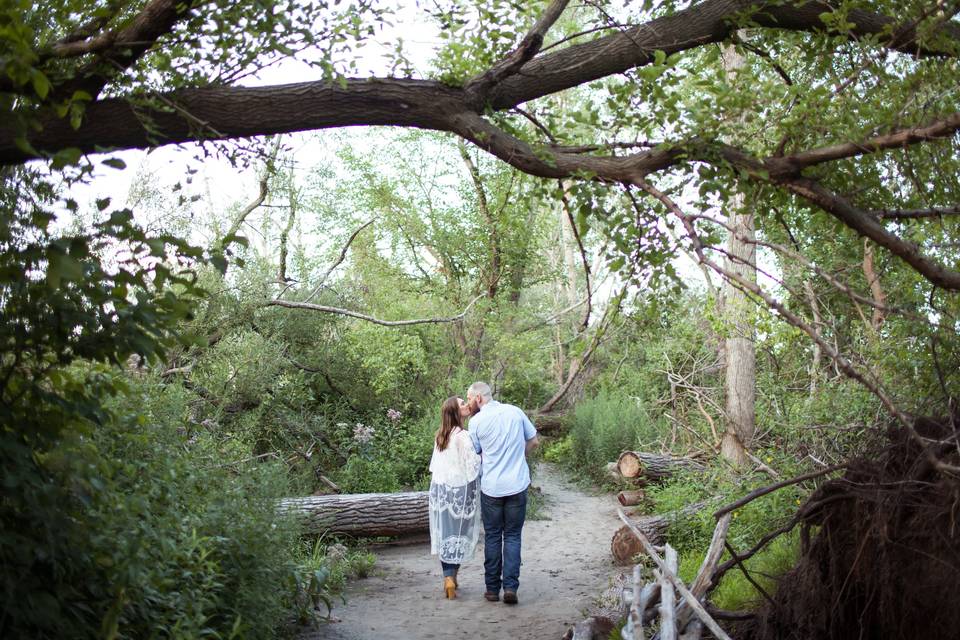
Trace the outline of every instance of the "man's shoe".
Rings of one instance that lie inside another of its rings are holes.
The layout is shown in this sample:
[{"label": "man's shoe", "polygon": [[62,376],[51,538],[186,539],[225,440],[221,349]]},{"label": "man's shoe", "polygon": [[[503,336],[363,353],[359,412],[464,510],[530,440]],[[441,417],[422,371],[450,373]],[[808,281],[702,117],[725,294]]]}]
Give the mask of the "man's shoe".
[{"label": "man's shoe", "polygon": [[516,592],[507,590],[505,590],[503,596],[503,600],[505,604],[517,604],[518,600]]},{"label": "man's shoe", "polygon": [[491,602],[495,602],[499,601],[499,592],[493,592],[487,591],[483,594],[486,600]]}]

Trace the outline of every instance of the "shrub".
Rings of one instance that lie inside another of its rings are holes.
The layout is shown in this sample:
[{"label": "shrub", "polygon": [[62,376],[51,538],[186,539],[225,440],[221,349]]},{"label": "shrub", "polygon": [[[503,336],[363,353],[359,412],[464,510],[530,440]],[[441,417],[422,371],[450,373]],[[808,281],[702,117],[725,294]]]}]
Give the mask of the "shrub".
[{"label": "shrub", "polygon": [[658,439],[659,425],[649,415],[639,400],[621,394],[615,391],[602,391],[597,395],[577,403],[570,431],[569,460],[574,467],[589,474],[598,479],[602,478],[603,469],[607,462],[616,459],[623,450],[642,448]]},{"label": "shrub", "polygon": [[[201,434],[190,434],[173,420],[180,399],[174,394],[113,380],[113,389],[125,390],[103,406],[100,425],[80,422],[41,455],[46,487],[23,492],[27,497],[39,498],[16,528],[4,531],[4,576],[6,637],[129,638],[159,635],[184,638],[272,636],[287,618],[291,598],[286,579],[292,565],[296,531],[293,523],[277,515],[276,499],[287,491],[285,471],[278,463],[224,464],[217,447]],[[20,559],[13,560],[7,550],[19,548]],[[155,416],[150,412],[153,406],[164,409]]]},{"label": "shrub", "polygon": [[349,579],[368,577],[375,563],[375,556],[371,553],[358,549],[352,549],[339,543],[329,544],[321,537],[310,542],[304,540],[299,547],[296,570],[292,574],[296,596],[294,602],[298,620],[302,624],[319,621],[319,615],[324,609],[328,617],[334,606],[334,596],[340,595]]}]

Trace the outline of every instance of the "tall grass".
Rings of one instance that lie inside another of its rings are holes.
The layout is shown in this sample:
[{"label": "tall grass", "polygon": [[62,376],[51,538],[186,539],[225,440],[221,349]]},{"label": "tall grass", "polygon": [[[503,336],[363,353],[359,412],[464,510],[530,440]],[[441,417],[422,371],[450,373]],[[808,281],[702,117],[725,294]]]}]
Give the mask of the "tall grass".
[{"label": "tall grass", "polygon": [[602,478],[606,463],[615,459],[623,450],[641,449],[657,441],[664,426],[652,418],[639,398],[630,397],[615,390],[601,390],[598,394],[577,404],[567,442],[561,445],[563,462],[597,479]]}]

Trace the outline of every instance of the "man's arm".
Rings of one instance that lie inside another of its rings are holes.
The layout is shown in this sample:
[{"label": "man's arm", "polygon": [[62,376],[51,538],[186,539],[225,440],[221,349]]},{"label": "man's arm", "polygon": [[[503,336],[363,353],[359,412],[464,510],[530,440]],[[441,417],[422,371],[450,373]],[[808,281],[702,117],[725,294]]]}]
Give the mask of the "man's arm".
[{"label": "man's arm", "polygon": [[539,439],[537,435],[535,435],[530,439],[526,440],[525,447],[525,455],[529,455],[531,451],[536,448],[539,444]]},{"label": "man's arm", "polygon": [[526,414],[521,411],[523,425],[523,429],[525,441],[525,455],[527,455],[539,445],[539,437],[533,424],[526,415]]}]

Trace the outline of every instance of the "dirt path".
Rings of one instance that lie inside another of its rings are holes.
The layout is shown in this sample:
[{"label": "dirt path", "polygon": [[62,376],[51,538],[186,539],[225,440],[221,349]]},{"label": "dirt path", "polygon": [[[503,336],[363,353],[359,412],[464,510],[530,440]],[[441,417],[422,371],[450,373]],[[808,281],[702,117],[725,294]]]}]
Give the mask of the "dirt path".
[{"label": "dirt path", "polygon": [[598,594],[609,586],[619,571],[612,565],[609,550],[610,537],[618,525],[613,496],[590,496],[566,480],[551,465],[541,464],[534,476],[534,483],[546,497],[545,520],[528,520],[523,531],[519,605],[512,606],[484,601],[482,538],[476,556],[461,568],[459,598],[448,602],[442,596],[439,562],[429,552],[429,544],[389,548],[377,552],[377,575],[356,582],[346,591],[347,604],[334,607],[335,622],[323,625],[318,631],[301,636],[301,640],[340,640],[463,639],[479,640],[506,638],[511,640],[558,639],[590,607]]}]

